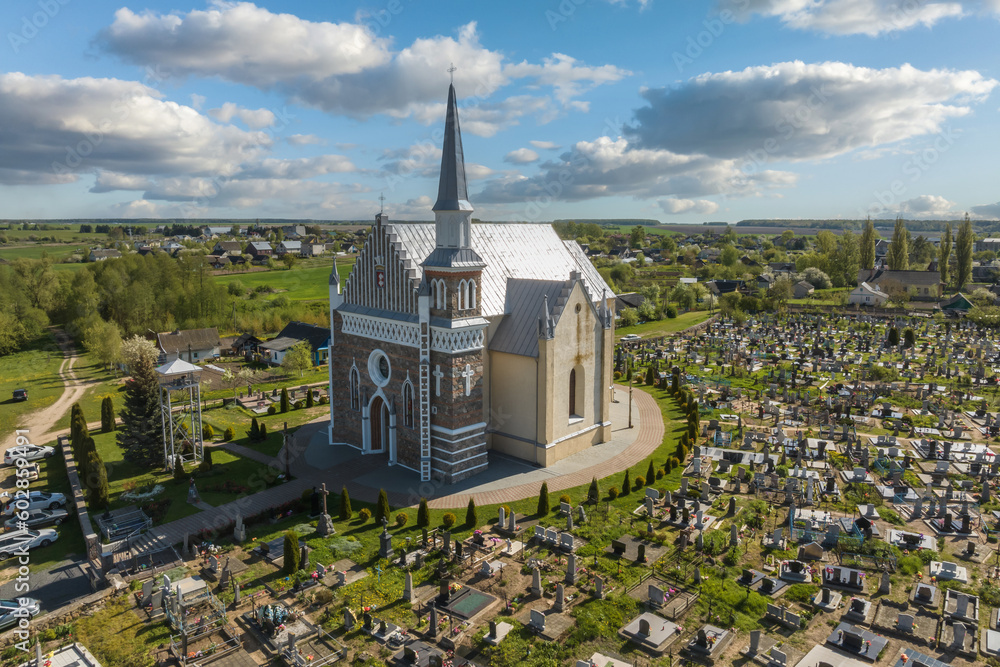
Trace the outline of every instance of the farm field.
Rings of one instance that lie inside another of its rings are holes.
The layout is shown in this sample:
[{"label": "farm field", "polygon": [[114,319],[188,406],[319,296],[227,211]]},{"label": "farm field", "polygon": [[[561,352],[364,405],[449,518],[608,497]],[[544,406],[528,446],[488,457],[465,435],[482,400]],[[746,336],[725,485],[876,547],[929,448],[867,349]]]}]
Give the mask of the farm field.
[{"label": "farm field", "polygon": [[690,311],[679,315],[675,318],[640,323],[630,327],[616,328],[615,334],[618,339],[627,334],[637,334],[644,337],[653,337],[681,331],[704,321],[710,317],[710,313],[706,311]]},{"label": "farm field", "polygon": [[[238,273],[216,276],[215,279],[225,285],[237,280],[250,290],[265,285],[286,295],[293,301],[328,300],[328,287],[333,258],[325,258],[308,262],[302,262],[289,270],[283,269],[262,272]],[[346,279],[355,261],[354,257],[336,259],[340,273],[342,286],[346,283]]]}]

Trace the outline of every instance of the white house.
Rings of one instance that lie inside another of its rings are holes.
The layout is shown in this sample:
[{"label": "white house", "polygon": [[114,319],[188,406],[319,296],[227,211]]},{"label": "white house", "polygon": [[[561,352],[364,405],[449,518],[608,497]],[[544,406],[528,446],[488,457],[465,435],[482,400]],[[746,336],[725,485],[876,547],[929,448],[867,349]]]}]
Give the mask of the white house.
[{"label": "white house", "polygon": [[848,298],[848,303],[866,306],[880,306],[889,299],[888,294],[870,285],[866,282],[861,282],[850,294]]},{"label": "white house", "polygon": [[302,250],[302,243],[299,241],[284,240],[278,246],[276,252],[278,256],[287,254],[300,255]]},{"label": "white house", "polygon": [[167,363],[174,360],[187,358],[186,360],[192,363],[199,363],[209,359],[219,358],[221,350],[221,341],[217,329],[213,327],[204,329],[180,330],[157,334],[157,341],[160,352],[159,363]]}]

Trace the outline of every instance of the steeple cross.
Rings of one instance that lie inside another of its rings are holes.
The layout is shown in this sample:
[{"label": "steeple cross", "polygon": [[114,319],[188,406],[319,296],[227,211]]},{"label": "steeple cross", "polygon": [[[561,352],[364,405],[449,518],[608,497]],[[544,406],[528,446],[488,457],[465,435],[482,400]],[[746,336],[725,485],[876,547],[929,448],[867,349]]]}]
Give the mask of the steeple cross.
[{"label": "steeple cross", "polygon": [[451,62],[450,66],[447,71],[450,75],[452,85],[454,80],[454,74],[453,76],[454,70],[455,72],[457,68]]},{"label": "steeple cross", "polygon": [[384,193],[380,193],[379,199],[380,203],[380,214],[384,212],[384,202],[385,200]]}]

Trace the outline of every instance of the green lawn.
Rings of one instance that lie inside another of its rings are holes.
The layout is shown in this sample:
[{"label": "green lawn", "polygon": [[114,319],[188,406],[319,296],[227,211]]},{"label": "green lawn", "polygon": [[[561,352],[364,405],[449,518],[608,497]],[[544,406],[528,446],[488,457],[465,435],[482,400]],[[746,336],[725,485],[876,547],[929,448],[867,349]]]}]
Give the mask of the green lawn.
[{"label": "green lawn", "polygon": [[710,313],[706,311],[689,311],[672,319],[666,318],[661,320],[642,323],[629,327],[616,328],[615,333],[618,339],[627,334],[637,334],[643,337],[654,337],[681,331],[704,321],[710,317]]},{"label": "green lawn", "polygon": [[[63,385],[57,371],[64,357],[52,337],[47,334],[32,343],[23,351],[0,357],[0,401],[3,406],[0,410],[0,433],[5,438],[17,428],[30,429],[34,426],[30,415],[53,404],[62,393]],[[12,391],[21,388],[28,389],[30,400],[22,402],[12,402]]]},{"label": "green lawn", "polygon": [[[187,503],[188,474],[183,482],[175,482],[169,473],[163,473],[159,466],[151,470],[142,468],[123,459],[122,452],[116,441],[116,433],[98,434],[93,435],[98,451],[107,467],[110,491],[109,495],[112,509],[136,503],[120,499],[128,483],[147,484],[162,484],[166,489],[156,500],[170,499],[171,503],[162,522],[169,522],[200,511],[197,507]],[[220,449],[213,452],[213,470],[209,473],[196,473],[196,484],[200,487],[220,484],[227,480],[244,481],[264,475],[267,467],[254,461],[233,455]],[[209,504],[221,504],[237,498],[236,494],[224,493],[210,493],[202,499]]]},{"label": "green lawn", "polygon": [[[238,273],[215,276],[217,281],[227,285],[234,281],[239,281],[249,290],[260,286],[267,286],[281,293],[287,294],[290,299],[297,301],[327,300],[329,295],[328,288],[332,264],[332,257],[319,260],[306,260],[288,270],[282,269],[260,272]],[[337,263],[343,286],[355,261],[355,257],[338,257]]]},{"label": "green lawn", "polygon": [[226,428],[233,427],[235,434],[235,443],[261,452],[270,456],[276,456],[282,446],[282,437],[280,432],[287,421],[290,430],[294,430],[305,423],[329,413],[329,406],[317,406],[308,409],[290,410],[288,413],[262,416],[257,418],[259,424],[266,424],[268,431],[268,438],[265,442],[251,443],[245,433],[249,429],[253,416],[244,409],[230,406],[213,408],[203,411],[203,422],[211,425],[215,431],[216,439],[220,441]]}]

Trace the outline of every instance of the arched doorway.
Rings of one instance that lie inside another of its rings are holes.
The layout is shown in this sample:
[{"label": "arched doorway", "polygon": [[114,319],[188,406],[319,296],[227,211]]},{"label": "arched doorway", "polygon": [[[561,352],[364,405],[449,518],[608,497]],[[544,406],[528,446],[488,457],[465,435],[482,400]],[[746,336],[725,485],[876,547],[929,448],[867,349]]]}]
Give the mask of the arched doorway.
[{"label": "arched doorway", "polygon": [[370,451],[374,453],[384,451],[389,442],[389,433],[390,423],[388,407],[380,395],[376,395],[372,400],[369,408],[370,422]]}]

